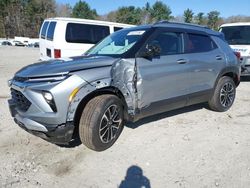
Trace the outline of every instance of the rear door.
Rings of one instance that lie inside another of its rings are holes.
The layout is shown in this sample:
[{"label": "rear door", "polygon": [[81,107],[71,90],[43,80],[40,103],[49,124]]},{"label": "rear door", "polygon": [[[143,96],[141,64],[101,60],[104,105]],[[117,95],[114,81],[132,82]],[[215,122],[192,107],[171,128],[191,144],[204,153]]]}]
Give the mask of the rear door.
[{"label": "rear door", "polygon": [[203,34],[191,33],[187,33],[186,38],[186,47],[185,52],[189,60],[188,73],[188,92],[191,96],[196,97],[200,95],[205,95],[209,96],[209,93],[212,92],[217,76],[224,66],[226,61],[225,54],[219,49],[217,45],[210,36]]},{"label": "rear door", "polygon": [[46,58],[46,35],[49,23],[49,21],[44,21],[40,30],[39,41],[40,55],[40,59],[42,59],[42,60]]},{"label": "rear door", "polygon": [[183,32],[177,32],[162,28],[157,31],[146,43],[144,49],[148,45],[152,44],[156,44],[160,46],[161,50],[161,56],[153,57],[152,59],[140,58],[137,59],[138,82],[137,84],[138,92],[138,108],[141,109],[145,108],[148,106],[156,107],[156,111],[165,111],[166,107],[170,109],[172,108],[184,106],[186,102],[186,96],[188,87],[187,82],[187,71],[188,67],[186,63],[188,62],[184,53],[183,40]]},{"label": "rear door", "polygon": [[42,60],[46,60],[52,58],[54,58],[54,42],[53,44],[55,30],[57,22],[55,21],[45,21],[42,27],[40,37],[40,57]]}]

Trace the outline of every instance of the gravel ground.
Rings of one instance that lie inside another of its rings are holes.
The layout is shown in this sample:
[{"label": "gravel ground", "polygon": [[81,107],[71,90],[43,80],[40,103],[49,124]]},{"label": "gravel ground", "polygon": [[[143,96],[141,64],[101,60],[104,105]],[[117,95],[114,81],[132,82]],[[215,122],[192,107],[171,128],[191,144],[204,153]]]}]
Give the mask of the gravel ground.
[{"label": "gravel ground", "polygon": [[24,66],[37,61],[39,54],[39,49],[11,47],[0,47],[0,155],[0,187],[78,187],[107,188],[120,187],[131,188],[144,186],[153,188],[198,187],[206,188],[215,187],[224,187],[247,188],[250,184],[250,95],[250,82],[243,81],[237,89],[237,95],[235,103],[229,111],[224,113],[218,113],[208,110],[206,105],[197,105],[151,117],[126,126],[117,142],[109,149],[103,152],[94,152],[82,145],[71,148],[60,147],[47,142],[24,131],[15,124],[9,114],[7,103],[9,92],[7,82],[17,70]]}]

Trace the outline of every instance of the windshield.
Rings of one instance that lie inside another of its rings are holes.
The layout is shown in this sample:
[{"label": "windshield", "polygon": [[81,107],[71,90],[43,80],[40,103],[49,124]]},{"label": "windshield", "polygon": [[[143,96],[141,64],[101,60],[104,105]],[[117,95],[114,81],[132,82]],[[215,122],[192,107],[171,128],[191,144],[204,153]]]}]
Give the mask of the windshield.
[{"label": "windshield", "polygon": [[116,55],[125,53],[127,51],[133,47],[146,31],[145,29],[137,30],[130,29],[126,29],[124,30],[118,31],[114,33],[107,37],[98,44],[85,53],[87,54],[85,55]]},{"label": "windshield", "polygon": [[223,27],[221,28],[221,32],[223,32],[225,36],[226,41],[231,45],[249,45],[250,43],[250,26],[226,26],[228,27]]}]

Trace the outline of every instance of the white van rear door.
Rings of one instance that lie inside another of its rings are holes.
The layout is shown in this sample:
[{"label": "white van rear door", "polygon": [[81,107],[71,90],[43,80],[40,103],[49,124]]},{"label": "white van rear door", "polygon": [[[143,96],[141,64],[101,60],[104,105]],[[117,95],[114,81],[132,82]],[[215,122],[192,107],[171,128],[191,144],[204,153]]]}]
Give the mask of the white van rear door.
[{"label": "white van rear door", "polygon": [[41,60],[45,60],[46,56],[46,35],[49,23],[50,22],[45,20],[42,25],[41,30],[40,28],[39,42],[40,54],[40,58]]}]

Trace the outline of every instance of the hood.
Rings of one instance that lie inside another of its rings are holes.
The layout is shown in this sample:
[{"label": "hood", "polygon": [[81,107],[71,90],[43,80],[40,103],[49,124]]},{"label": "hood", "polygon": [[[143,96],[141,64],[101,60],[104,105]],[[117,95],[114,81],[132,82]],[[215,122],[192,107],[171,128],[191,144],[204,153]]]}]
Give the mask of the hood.
[{"label": "hood", "polygon": [[250,56],[250,49],[249,45],[230,45],[230,47],[234,50],[232,51],[239,52],[241,53],[241,56]]},{"label": "hood", "polygon": [[78,56],[80,57],[75,57],[56,59],[41,62],[29,65],[23,68],[16,73],[15,76],[20,77],[28,77],[30,78],[35,77],[39,77],[59,75],[66,74],[70,72],[81,70],[96,68],[111,66],[115,61],[116,59],[111,57],[105,56]]}]

